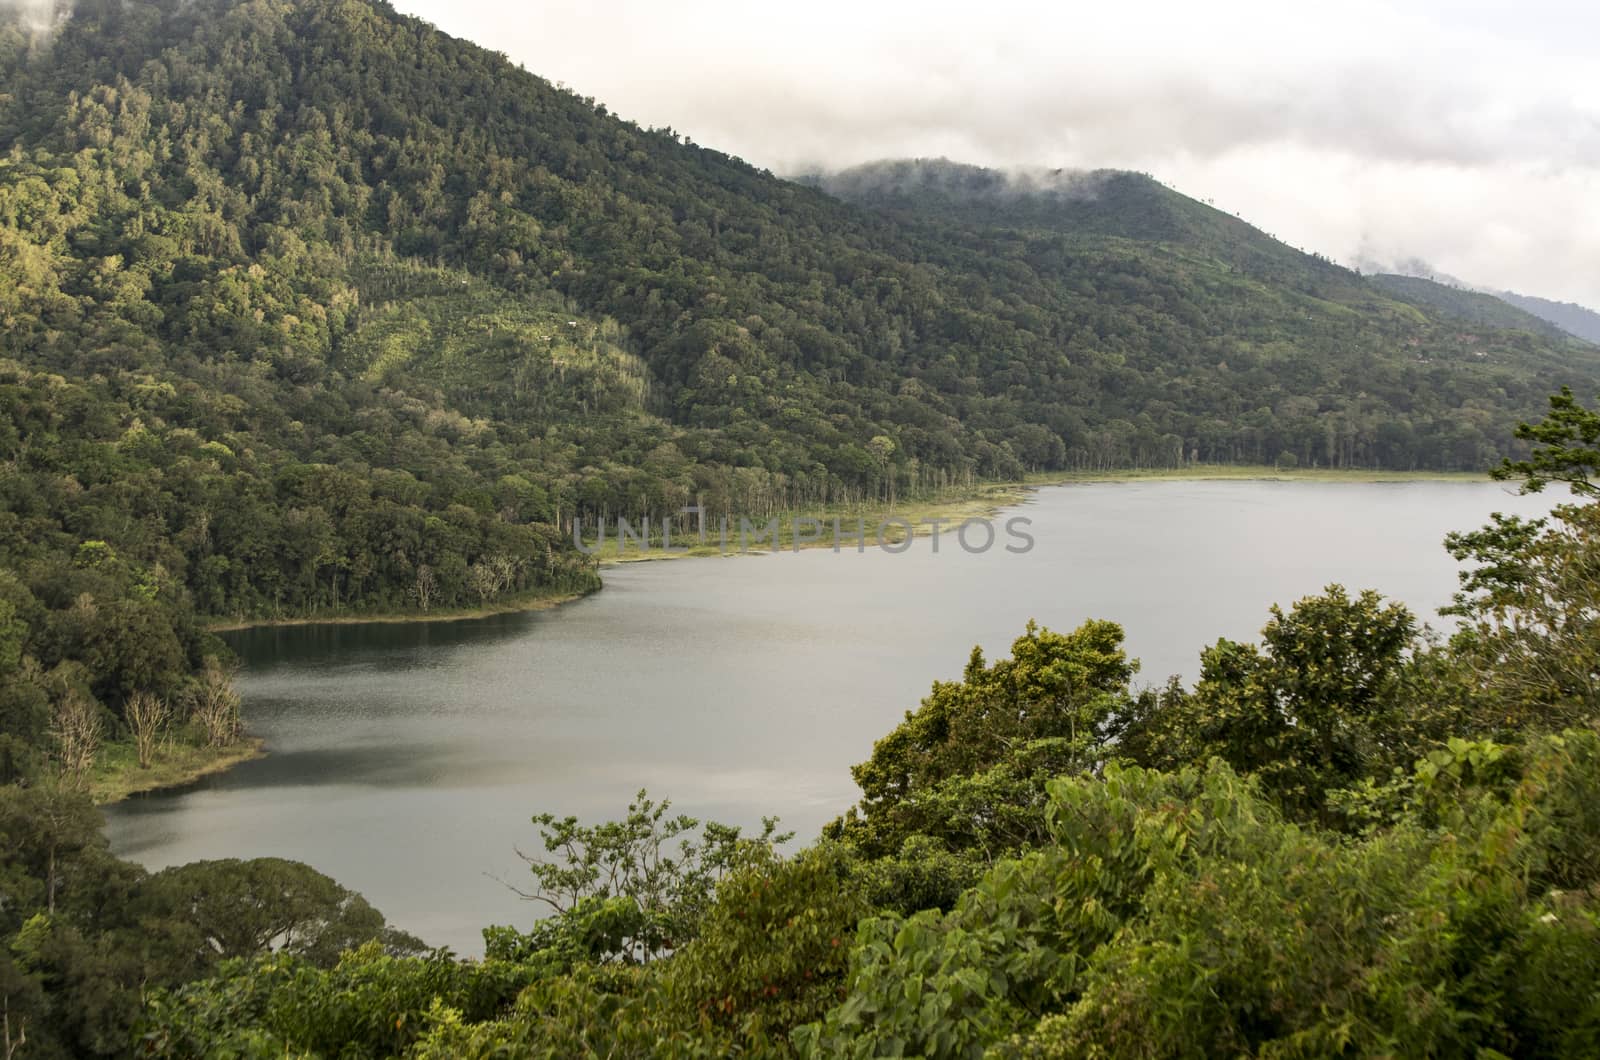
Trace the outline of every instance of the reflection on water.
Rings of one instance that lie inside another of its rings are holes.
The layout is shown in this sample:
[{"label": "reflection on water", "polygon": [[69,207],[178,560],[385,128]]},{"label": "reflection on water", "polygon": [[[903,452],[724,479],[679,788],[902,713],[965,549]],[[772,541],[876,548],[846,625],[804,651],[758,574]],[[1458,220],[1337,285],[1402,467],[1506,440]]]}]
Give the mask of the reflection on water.
[{"label": "reflection on water", "polygon": [[1123,622],[1147,683],[1195,672],[1199,649],[1221,636],[1253,638],[1272,602],[1289,602],[1333,582],[1382,589],[1430,618],[1455,588],[1454,564],[1438,544],[1448,530],[1479,525],[1492,510],[1533,512],[1550,501],[1512,496],[1502,486],[1466,483],[1348,484],[1172,482],[1049,488],[1024,507],[1038,544],[1030,554],[965,554],[947,537],[937,555],[926,538],[903,554],[812,551],[763,557],[638,564],[608,571],[603,592],[555,610],[458,622],[282,627],[229,634],[247,664],[241,681],[248,727],[267,741],[272,754],[184,790],[131,799],[107,812],[114,849],[154,867],[210,857],[275,855],[305,860],[365,894],[396,923],[435,943],[479,953],[482,925],[530,920],[534,911],[492,878],[526,874],[513,849],[535,841],[528,817],[544,810],[593,818],[617,814],[641,786],[692,814],[753,826],[773,812],[807,838],[854,799],[848,770],[938,680],[958,677],[974,642],[1000,656],[1030,618],[1062,630],[1094,616]]},{"label": "reflection on water", "polygon": [[482,646],[521,634],[526,629],[527,614],[499,614],[471,620],[424,623],[408,622],[336,623],[262,627],[226,633],[225,638],[243,657],[254,660],[292,659],[296,667],[329,665],[381,672],[385,670],[413,670],[446,657],[451,650],[464,645]]}]

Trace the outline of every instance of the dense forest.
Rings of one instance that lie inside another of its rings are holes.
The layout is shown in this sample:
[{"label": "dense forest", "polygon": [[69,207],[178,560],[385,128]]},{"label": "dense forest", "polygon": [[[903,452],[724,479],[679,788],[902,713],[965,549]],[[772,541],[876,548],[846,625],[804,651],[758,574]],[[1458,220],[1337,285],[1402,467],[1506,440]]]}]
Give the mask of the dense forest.
[{"label": "dense forest", "polygon": [[1216,463],[1475,470],[1512,451],[1511,428],[1558,385],[1600,377],[1593,346],[1465,322],[1387,291],[1134,173],[1059,174],[1019,188],[986,171],[906,163],[813,184],[785,181],[665,130],[644,130],[485,51],[366,0],[84,0],[54,21],[0,13],[0,603],[23,624],[30,678],[5,690],[4,775],[19,775],[65,700],[88,700],[109,732],[128,733],[135,695],[182,703],[227,659],[201,632],[211,620],[472,608],[596,587],[593,562],[567,545],[574,520],[670,515],[690,502],[732,516],[923,495],[1039,471]]},{"label": "dense forest", "polygon": [[1198,682],[1139,688],[1117,624],[1094,620],[1067,634],[1029,626],[1001,661],[973,652],[961,680],[942,682],[854,769],[862,800],[797,854],[771,820],[759,836],[680,816],[642,792],[621,820],[597,825],[541,813],[525,889],[549,914],[529,925],[487,927],[483,960],[462,960],[389,928],[364,901],[307,867],[273,859],[199,863],[152,874],[110,857],[87,800],[50,782],[0,788],[0,1000],[8,1057],[637,1057],[808,1056],[1058,1057],[1595,1056],[1600,1031],[1600,415],[1562,393],[1543,422],[1523,429],[1531,458],[1504,470],[1530,486],[1569,481],[1576,496],[1543,520],[1496,519],[1446,542],[1464,567],[1449,640],[1427,633],[1403,606],[1338,586],[1271,612],[1257,644],[1221,640],[1203,650]]},{"label": "dense forest", "polygon": [[[364,901],[306,867],[269,861],[192,866],[152,875],[109,857],[86,794],[108,768],[238,747],[242,720],[216,622],[494,607],[593,590],[598,572],[569,542],[574,521],[673,514],[689,502],[734,517],[929,495],[1029,473],[1217,463],[1453,470],[1562,451],[1528,472],[1560,474],[1594,437],[1579,405],[1558,405],[1543,434],[1513,432],[1560,384],[1600,384],[1596,347],[1506,318],[1466,320],[1436,299],[1370,282],[1135,173],[1010,175],[922,162],[788,182],[666,130],[643,129],[484,50],[367,0],[81,0],[53,20],[0,10],[0,947],[0,1043],[11,1057],[148,1054],[565,1054],[604,1033],[623,1051],[833,1050],[847,1037],[878,1050],[971,1052],[1020,1034],[1015,1051],[1078,1052],[1068,1011],[1155,1012],[1108,996],[1112,960],[1160,961],[1109,947],[1140,917],[1152,867],[1106,884],[1060,876],[1082,819],[1142,822],[1102,863],[1161,865],[1173,916],[1245,915],[1182,905],[1187,887],[1278,854],[1349,880],[1364,872],[1433,879],[1440,895],[1375,910],[1424,930],[1472,865],[1504,900],[1489,948],[1499,973],[1549,975],[1542,1003],[1569,1011],[1566,949],[1593,917],[1579,868],[1531,869],[1592,838],[1562,799],[1584,781],[1588,737],[1539,736],[1592,717],[1592,619],[1592,505],[1539,528],[1509,523],[1459,541],[1463,555],[1492,561],[1462,600],[1480,638],[1431,646],[1392,608],[1335,593],[1275,618],[1264,648],[1217,645],[1199,688],[1135,693],[1113,626],[1024,636],[1015,656],[936,693],[861,769],[865,802],[826,839],[795,858],[644,802],[609,831],[545,819],[556,846],[593,854],[534,873],[559,913],[530,932],[491,931],[488,961],[463,964],[386,928]],[[1227,1032],[1265,1043],[1272,1029],[1372,1043],[1414,1001],[1440,1020],[1511,1004],[1507,978],[1461,986],[1483,1002],[1416,994],[1441,957],[1424,937],[1391,955],[1375,921],[1352,923],[1343,967],[1375,969],[1364,999],[1306,992],[1299,1015],[1262,1011]],[[1310,630],[1356,651],[1339,686],[1312,693],[1286,640]],[[1461,743],[1457,807],[1411,767]],[[1555,1032],[1490,1016],[1459,1033],[1496,1048]],[[1056,885],[1098,902],[1095,924],[1058,924]],[[1577,609],[1532,628],[1509,620],[1553,599]],[[644,850],[672,850],[664,876],[640,876]],[[1498,652],[1517,654],[1523,685],[1503,687]],[[598,888],[598,866],[622,863],[626,890]],[[1000,703],[1021,704],[1022,731],[996,727]],[[1505,829],[1555,820],[1526,845]],[[922,975],[940,989],[887,997]]]}]

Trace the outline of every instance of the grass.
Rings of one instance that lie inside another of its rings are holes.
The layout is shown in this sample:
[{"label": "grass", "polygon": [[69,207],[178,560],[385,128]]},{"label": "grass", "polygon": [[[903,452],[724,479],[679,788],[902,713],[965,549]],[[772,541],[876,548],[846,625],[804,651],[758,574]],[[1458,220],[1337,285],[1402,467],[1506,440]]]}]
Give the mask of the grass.
[{"label": "grass", "polygon": [[260,739],[248,738],[227,747],[215,748],[177,741],[157,751],[150,766],[142,769],[138,764],[136,750],[131,741],[115,741],[103,745],[89,780],[89,793],[96,804],[113,803],[139,793],[183,786],[209,775],[227,770],[241,762],[261,757],[266,753]]}]

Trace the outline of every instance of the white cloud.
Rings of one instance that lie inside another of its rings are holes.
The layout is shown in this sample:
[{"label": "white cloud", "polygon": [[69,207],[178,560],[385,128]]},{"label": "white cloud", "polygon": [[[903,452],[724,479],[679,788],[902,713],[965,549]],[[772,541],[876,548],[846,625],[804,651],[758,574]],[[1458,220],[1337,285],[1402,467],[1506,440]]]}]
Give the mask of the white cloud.
[{"label": "white cloud", "polygon": [[780,172],[815,164],[841,166],[883,157],[940,155],[988,165],[1111,166],[1147,170],[1195,197],[1210,198],[1292,243],[1347,261],[1363,250],[1381,257],[1419,256],[1475,282],[1600,305],[1600,94],[1590,45],[1600,27],[1600,13],[1568,3],[1377,2],[1312,7],[1278,2],[1062,4],[888,4],[827,0],[781,6],[713,0],[515,5],[489,0],[401,0],[401,8],[499,51],[643,124],[666,126]]}]

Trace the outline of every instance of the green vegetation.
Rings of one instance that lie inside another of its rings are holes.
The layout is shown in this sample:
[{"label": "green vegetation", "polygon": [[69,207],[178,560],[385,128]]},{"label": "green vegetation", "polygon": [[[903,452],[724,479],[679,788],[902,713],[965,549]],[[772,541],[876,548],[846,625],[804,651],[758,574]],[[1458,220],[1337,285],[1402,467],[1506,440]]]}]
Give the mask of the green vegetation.
[{"label": "green vegetation", "polygon": [[219,620],[209,622],[206,629],[213,633],[221,633],[261,627],[277,627],[307,625],[337,625],[464,621],[502,614],[547,610],[581,597],[584,592],[555,592],[536,590],[528,593],[503,595],[476,606],[444,608],[424,612],[411,608],[389,612],[371,611],[324,613],[294,618]]},{"label": "green vegetation", "polygon": [[259,740],[242,739],[222,747],[210,747],[198,743],[174,742],[160,748],[151,762],[141,765],[132,741],[113,741],[103,747],[87,780],[87,792],[97,805],[114,802],[138,793],[181,786],[264,754],[262,745]]},{"label": "green vegetation", "polygon": [[480,49],[367,0],[85,0],[45,39],[13,8],[0,15],[0,387],[0,600],[24,632],[0,694],[0,781],[31,775],[71,731],[82,777],[108,742],[142,745],[126,787],[142,786],[177,742],[221,746],[189,717],[209,659],[227,660],[207,630],[259,621],[481,613],[593,590],[597,563],[571,546],[573,522],[671,516],[690,503],[737,521],[937,503],[1029,476],[1220,465],[1452,471],[1526,455],[1510,430],[1561,382],[1600,379],[1600,364],[1571,344],[1512,330],[1463,335],[1458,324],[1135,174],[1099,174],[1023,194],[950,196],[928,181],[888,203],[858,205],[619,118]]},{"label": "green vegetation", "polygon": [[1491,328],[1521,330],[1559,341],[1567,339],[1569,335],[1564,329],[1506,301],[1496,295],[1456,287],[1419,277],[1391,274],[1379,274],[1370,278],[1373,284],[1400,299],[1435,308],[1445,315],[1473,325]]},{"label": "green vegetation", "polygon": [[274,954],[315,967],[331,965],[342,951],[371,940],[371,947],[402,956],[422,952],[416,940],[389,929],[364,900],[304,865],[273,859],[197,863],[152,874],[108,855],[99,816],[83,794],[58,783],[42,783],[0,786],[0,928],[6,944],[0,951],[0,1028],[7,1057],[127,1056],[145,992],[155,987],[180,984],[211,973],[229,961]]},{"label": "green vegetation", "polygon": [[1581,305],[1503,291],[1498,293],[1498,297],[1560,328],[1569,334],[1600,345],[1600,313]]},{"label": "green vegetation", "polygon": [[1483,467],[1583,487],[1596,468],[1594,416],[1564,394],[1541,426],[1512,428],[1562,382],[1600,382],[1593,351],[1562,338],[1474,325],[1383,289],[1133,173],[1063,178],[1018,193],[982,171],[897,170],[811,188],[621,119],[486,52],[366,0],[82,0],[47,40],[8,7],[0,19],[0,664],[0,1041],[9,1057],[144,1055],[532,1055],[839,1051],[1015,1052],[1463,1052],[1467,1047],[1579,1056],[1594,1044],[1593,932],[1594,505],[1563,507],[1546,522],[1503,521],[1450,542],[1471,567],[1449,644],[1420,640],[1411,617],[1371,596],[1333,591],[1274,615],[1260,647],[1219,642],[1197,687],[1134,692],[1115,626],[1028,633],[1007,659],[943,687],[860,768],[864,802],[802,854],[637,807],[628,822],[591,832],[554,820],[556,866],[534,881],[568,891],[532,932],[493,931],[485,962],[421,954],[358,898],[305,867],[260,860],[147,873],[108,856],[90,803],[249,754],[218,624],[491,611],[593,590],[598,563],[570,545],[574,522],[673,515],[693,502],[715,519],[918,509],[1030,476],[1272,468],[1449,472]]},{"label": "green vegetation", "polygon": [[1272,613],[1256,645],[1222,640],[1204,650],[1198,683],[1138,689],[1118,625],[1094,620],[1065,635],[1032,626],[993,664],[975,650],[960,681],[943,682],[854,770],[863,798],[807,849],[784,856],[774,820],[755,836],[678,815],[641,793],[622,820],[595,825],[541,813],[526,892],[549,912],[529,929],[488,927],[485,959],[463,961],[393,931],[361,899],[307,868],[276,860],[200,863],[151,875],[107,856],[87,799],[53,779],[0,789],[0,878],[7,896],[0,975],[9,1039],[45,1055],[203,1057],[804,1056],[1591,1055],[1600,1044],[1600,606],[1600,502],[1588,444],[1600,416],[1558,394],[1545,421],[1524,431],[1539,444],[1500,476],[1569,482],[1580,499],[1535,522],[1502,518],[1447,542],[1466,565],[1452,610],[1462,621],[1448,641],[1423,633],[1405,607],[1337,586]]},{"label": "green vegetation", "polygon": [[[970,519],[991,519],[999,509],[1018,503],[1032,486],[1021,482],[999,482],[943,492],[944,496],[926,496],[890,503],[882,501],[775,513],[769,520],[749,519],[745,541],[751,554],[772,552],[774,539],[782,550],[801,548],[834,548],[837,520],[839,549],[850,550],[859,547],[852,535],[863,532],[865,548],[904,541],[908,526],[913,537],[929,535],[936,519],[946,532]],[[602,565],[658,559],[741,554],[741,520],[728,519],[726,549],[722,540],[722,524],[716,519],[707,519],[706,540],[701,543],[692,514],[673,521],[669,552],[659,526],[651,526],[648,550],[631,536],[623,543],[612,523],[602,546],[594,529],[585,529],[582,540]],[[1060,476],[1040,476],[1040,483],[1059,480]],[[638,530],[642,541],[644,532],[630,523],[630,530]],[[774,521],[776,533],[767,533]]]}]

